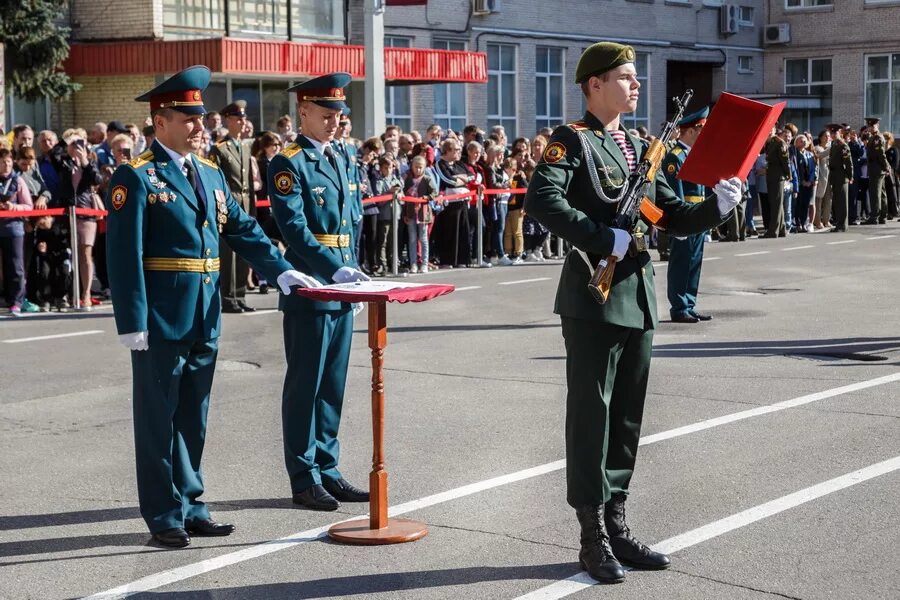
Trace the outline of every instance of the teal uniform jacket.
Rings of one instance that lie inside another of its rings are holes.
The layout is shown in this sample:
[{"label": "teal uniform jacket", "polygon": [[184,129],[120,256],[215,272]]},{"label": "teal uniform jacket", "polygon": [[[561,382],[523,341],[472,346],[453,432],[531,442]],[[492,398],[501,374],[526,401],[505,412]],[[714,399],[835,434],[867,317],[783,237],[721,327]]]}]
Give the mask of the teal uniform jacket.
[{"label": "teal uniform jacket", "polygon": [[225,206],[227,220],[222,225],[222,236],[232,248],[271,282],[291,267],[268,240],[255,220],[244,212],[233,199],[221,170],[210,161],[193,157],[206,202],[199,202],[187,179],[163,147],[156,143],[138,158],[116,170],[109,184],[107,206],[110,211],[107,237],[109,273],[117,330],[121,334],[148,330],[150,339],[178,341],[213,339],[220,335],[221,316],[218,272],[144,271],[143,261],[148,258],[214,259],[219,257],[218,206]]},{"label": "teal uniform jacket", "polygon": [[[353,199],[347,174],[340,153],[335,152],[338,167],[337,172],[306,137],[298,136],[296,143],[288,146],[272,159],[268,171],[272,212],[288,248],[286,258],[297,269],[314,277],[323,284],[331,284],[333,274],[343,266],[358,267],[352,246],[355,228],[353,224]],[[349,310],[348,303],[315,301],[297,296],[280,296],[279,307],[283,312],[335,310]],[[327,247],[316,239],[315,234],[347,235],[352,240],[349,247]]]},{"label": "teal uniform jacket", "polygon": [[362,192],[357,158],[358,152],[355,144],[346,140],[334,140],[333,145],[340,154],[345,164],[351,197],[352,223],[356,224],[360,222],[362,218]]},{"label": "teal uniform jacket", "polygon": [[662,164],[662,170],[670,187],[676,195],[680,199],[691,204],[701,202],[705,199],[706,191],[705,186],[691,182],[680,180],[677,176],[687,156],[689,149],[679,141],[666,156]]}]

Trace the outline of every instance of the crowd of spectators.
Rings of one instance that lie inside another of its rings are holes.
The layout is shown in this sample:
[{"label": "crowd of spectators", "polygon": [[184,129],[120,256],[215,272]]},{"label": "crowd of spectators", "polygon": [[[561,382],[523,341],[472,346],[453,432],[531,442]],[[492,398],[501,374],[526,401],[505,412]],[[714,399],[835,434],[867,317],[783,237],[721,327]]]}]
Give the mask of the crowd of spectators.
[{"label": "crowd of spectators", "polygon": [[[553,131],[545,127],[532,138],[508,139],[502,125],[485,131],[471,124],[458,133],[433,124],[423,134],[389,125],[381,135],[363,140],[352,138],[352,123],[344,120],[335,138],[356,146],[357,172],[364,202],[356,232],[356,251],[361,269],[376,277],[392,273],[395,235],[400,271],[409,274],[427,273],[430,269],[502,266],[559,258],[548,230],[523,211],[524,192]],[[22,211],[72,207],[101,209],[112,171],[147,150],[154,140],[153,126],[112,122],[65,130],[60,137],[50,129],[35,133],[28,125],[18,125],[6,136],[0,137],[0,211]],[[80,216],[76,219],[77,248],[71,249],[68,217],[43,216],[28,218],[0,217],[1,293],[11,314],[69,309],[76,304],[86,311],[110,297],[106,269],[105,224],[102,217]],[[831,139],[827,129],[814,136],[789,124],[774,133],[788,144],[791,179],[784,182],[784,218],[787,231],[801,233],[828,230],[832,216],[827,172]],[[892,135],[865,127],[847,132],[854,168],[849,210],[851,224],[898,218],[900,147]],[[711,232],[711,238],[736,242],[772,229],[766,174],[765,147],[748,177],[742,209],[730,225]],[[252,151],[255,201],[268,200],[266,176],[271,158],[300,135],[289,115],[279,118],[272,130],[255,134],[249,119],[240,137]],[[888,159],[886,209],[882,215],[871,214],[868,193],[866,142],[871,135],[883,135]],[[228,133],[217,112],[206,115],[203,155]],[[279,234],[268,209],[262,206],[252,210],[269,236],[277,241]],[[393,206],[392,200],[366,201],[376,196],[396,195],[410,199]],[[77,304],[72,297],[74,263],[79,273]],[[478,225],[481,223],[482,255],[477,255]],[[631,132],[645,139],[652,139],[643,127]],[[253,290],[259,283],[251,275],[247,285]]]}]

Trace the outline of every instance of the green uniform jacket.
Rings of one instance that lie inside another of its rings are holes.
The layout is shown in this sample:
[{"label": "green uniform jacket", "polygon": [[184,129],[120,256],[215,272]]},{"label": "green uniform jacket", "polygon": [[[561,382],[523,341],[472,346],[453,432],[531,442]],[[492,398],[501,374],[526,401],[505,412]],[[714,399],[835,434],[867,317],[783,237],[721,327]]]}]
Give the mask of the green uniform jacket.
[{"label": "green uniform jacket", "polygon": [[[354,227],[352,223],[352,209],[353,201],[347,177],[347,170],[339,153],[335,152],[338,167],[336,171],[322,154],[306,137],[301,135],[272,159],[268,171],[270,195],[273,215],[288,249],[285,257],[297,269],[316,278],[320,283],[331,284],[334,273],[343,266],[358,267],[353,249]],[[279,308],[284,311],[328,311],[345,310],[349,307],[348,303],[315,301],[297,296],[282,296],[279,300]],[[330,247],[322,244],[315,238],[317,234],[343,235],[350,239],[349,245],[342,247]]]},{"label": "green uniform jacket", "polygon": [[252,168],[250,163],[252,156],[249,147],[228,135],[225,139],[216,143],[210,151],[209,155],[210,159],[217,163],[225,175],[226,180],[235,200],[250,214],[251,208],[250,200],[252,192]]},{"label": "green uniform jacket", "polygon": [[[583,251],[605,257],[612,253],[615,237],[609,226],[615,214],[616,205],[608,203],[597,197],[582,157],[582,148],[575,130],[583,131],[596,153],[595,162],[601,184],[608,197],[617,197],[617,189],[626,181],[627,165],[624,155],[598,119],[588,112],[582,121],[558,127],[554,132],[530,182],[525,201],[525,211],[555,233]],[[627,327],[643,329],[656,327],[657,309],[650,253],[642,252],[635,257],[627,256],[617,264],[610,297],[602,306],[591,297],[587,287],[591,274],[581,255],[570,251],[562,270],[556,299],[555,312],[561,316],[586,319]],[[678,198],[663,177],[658,176],[647,194],[667,215],[668,232],[673,235],[685,235],[702,232],[723,222],[715,199],[690,205]],[[638,138],[626,134],[641,159],[648,146]],[[647,225],[639,221],[638,230],[646,231]]]},{"label": "green uniform jacket", "polygon": [[278,276],[291,267],[267,238],[255,220],[244,212],[233,199],[221,170],[213,162],[193,157],[206,202],[199,202],[186,178],[162,146],[156,143],[129,164],[118,167],[110,181],[106,201],[109,208],[107,242],[108,269],[116,324],[119,334],[148,331],[151,338],[177,341],[213,339],[219,337],[221,309],[218,272],[144,271],[144,258],[175,258],[206,259],[219,258],[219,211],[224,210],[221,235],[234,250],[270,281],[276,281]]},{"label": "green uniform jacket", "polygon": [[883,136],[879,133],[874,133],[870,138],[866,146],[868,173],[870,180],[874,180],[887,172],[889,167],[884,146],[885,142]]},{"label": "green uniform jacket", "polygon": [[834,140],[829,151],[829,180],[841,184],[853,179],[853,166],[851,153],[848,144],[841,140]]},{"label": "green uniform jacket", "polygon": [[766,157],[767,163],[766,167],[767,171],[766,175],[768,180],[787,180],[791,179],[788,150],[787,143],[779,137],[773,136],[767,143]]}]

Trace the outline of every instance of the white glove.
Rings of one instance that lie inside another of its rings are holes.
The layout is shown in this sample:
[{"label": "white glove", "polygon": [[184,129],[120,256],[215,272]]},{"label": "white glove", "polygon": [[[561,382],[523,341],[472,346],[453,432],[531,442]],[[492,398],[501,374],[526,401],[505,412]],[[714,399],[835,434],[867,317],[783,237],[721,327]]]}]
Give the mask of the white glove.
[{"label": "white glove", "polygon": [[627,252],[631,241],[632,237],[627,231],[615,228],[612,228],[615,238],[613,249],[611,254],[616,257],[617,260],[622,260]]},{"label": "white glove", "polygon": [[353,314],[354,318],[356,316],[363,311],[365,307],[365,303],[354,303],[352,304]]},{"label": "white glove", "polygon": [[130,350],[133,351],[146,351],[148,348],[148,331],[142,331],[138,332],[123,334],[118,336],[120,343]]},{"label": "white glove", "polygon": [[742,187],[741,180],[737,177],[733,177],[727,180],[720,180],[713,189],[717,197],[717,203],[719,211],[722,216],[726,216],[732,209],[738,205],[742,198]]},{"label": "white glove", "polygon": [[285,295],[291,295],[291,287],[296,286],[307,288],[316,288],[321,287],[321,284],[311,276],[295,270],[287,270],[279,275],[276,281],[281,291]]},{"label": "white glove", "polygon": [[345,266],[340,268],[333,274],[332,279],[335,283],[341,284],[342,283],[359,282],[370,281],[370,278],[364,273],[354,268]]}]

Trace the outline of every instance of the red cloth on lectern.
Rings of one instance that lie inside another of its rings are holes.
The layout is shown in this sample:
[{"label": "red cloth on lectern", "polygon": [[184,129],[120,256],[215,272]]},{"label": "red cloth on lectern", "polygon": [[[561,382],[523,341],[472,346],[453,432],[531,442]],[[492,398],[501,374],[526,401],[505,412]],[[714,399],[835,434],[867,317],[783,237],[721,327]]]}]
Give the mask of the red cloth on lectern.
[{"label": "red cloth on lectern", "polygon": [[296,290],[295,294],[319,301],[355,302],[397,302],[401,303],[426,301],[455,291],[455,286],[442,284],[428,284],[422,286],[398,288],[381,292],[355,292],[344,290],[337,290],[322,288],[301,288]]},{"label": "red cloth on lectern", "polygon": [[782,102],[773,106],[728,93],[722,93],[712,110],[699,136],[678,173],[678,178],[712,188],[722,179],[727,179],[736,176],[745,181],[761,149],[786,104]]}]

